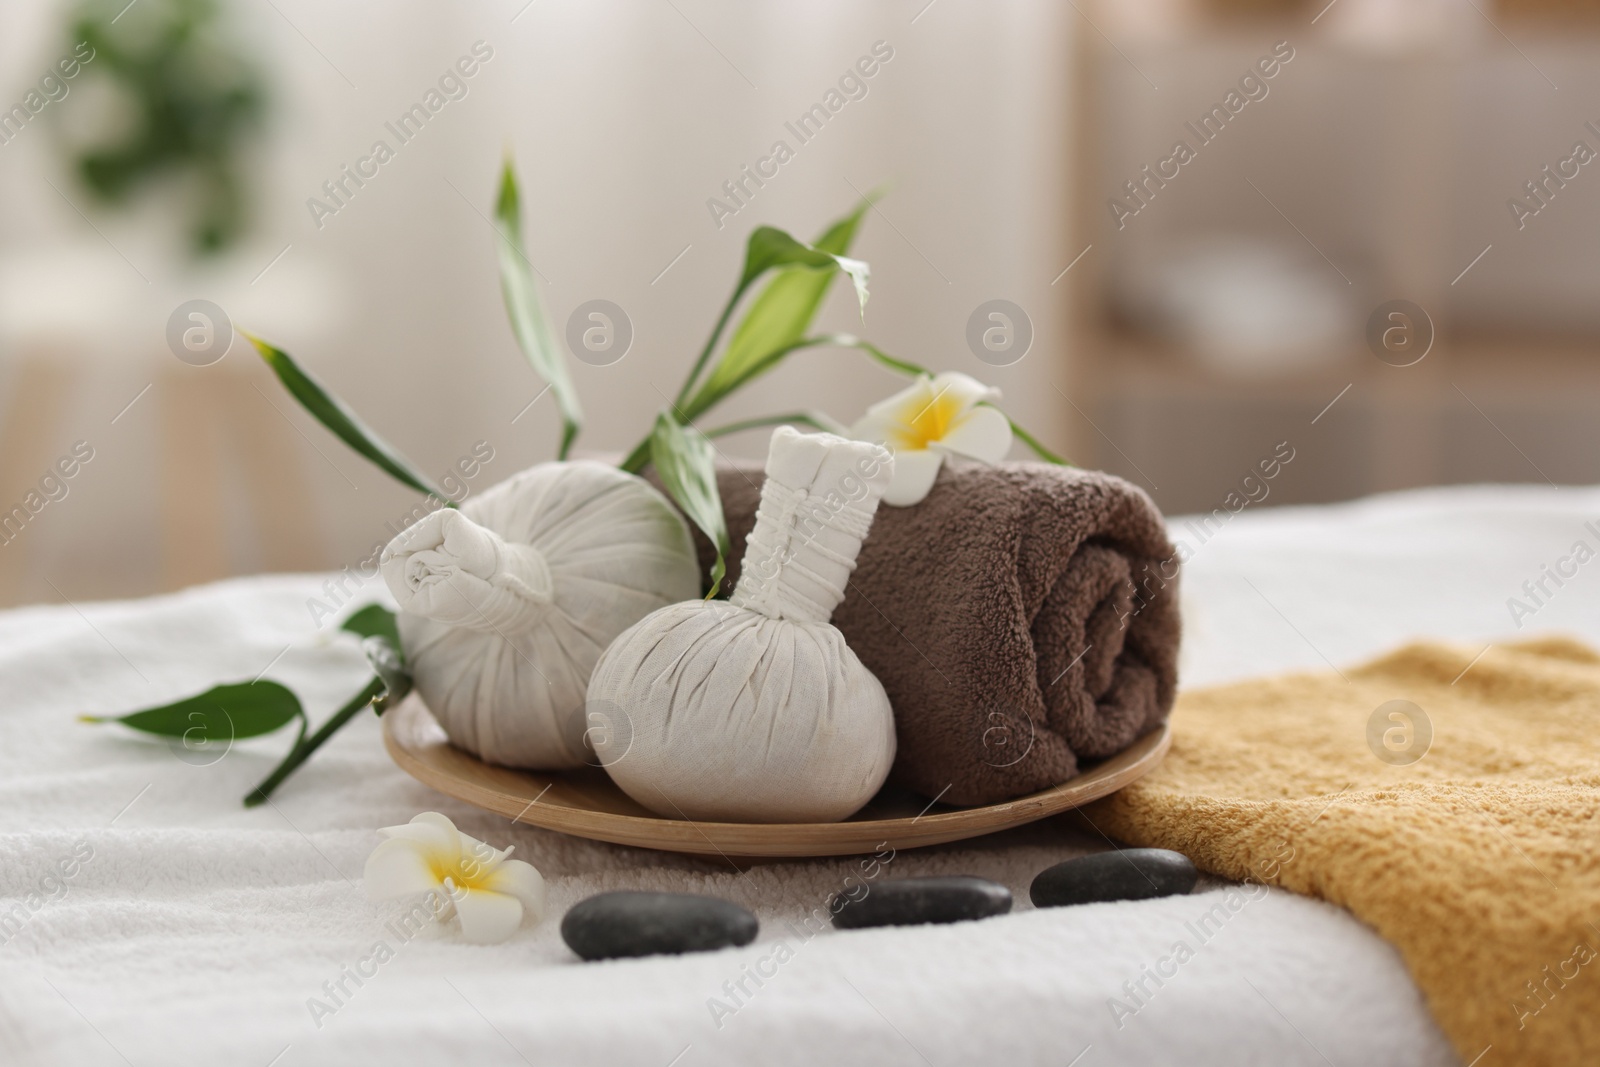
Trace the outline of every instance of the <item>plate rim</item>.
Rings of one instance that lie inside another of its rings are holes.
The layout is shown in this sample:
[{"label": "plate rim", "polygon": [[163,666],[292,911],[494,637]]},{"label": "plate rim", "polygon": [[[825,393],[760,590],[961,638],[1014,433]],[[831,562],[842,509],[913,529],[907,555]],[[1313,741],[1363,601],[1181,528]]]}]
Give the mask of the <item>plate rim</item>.
[{"label": "plate rim", "polygon": [[1170,718],[1087,772],[1051,788],[993,804],[928,814],[824,823],[732,823],[633,815],[567,805],[539,805],[538,798],[564,775],[559,771],[532,771],[489,764],[445,739],[441,744],[452,751],[451,759],[468,761],[496,775],[521,775],[546,786],[519,811],[514,809],[524,800],[431,764],[425,757],[425,749],[403,737],[438,722],[415,690],[381,718],[384,746],[393,762],[411,777],[444,795],[517,822],[592,840],[683,854],[759,859],[861,855],[881,850],[922,847],[988,835],[1069,811],[1114,793],[1146,775],[1161,763],[1172,741]]}]

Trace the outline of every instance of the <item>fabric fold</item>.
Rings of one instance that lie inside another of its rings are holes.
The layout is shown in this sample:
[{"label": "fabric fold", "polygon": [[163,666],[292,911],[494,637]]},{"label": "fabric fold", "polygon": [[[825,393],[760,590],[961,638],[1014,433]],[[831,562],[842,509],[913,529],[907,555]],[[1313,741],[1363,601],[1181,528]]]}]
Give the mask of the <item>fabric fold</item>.
[{"label": "fabric fold", "polygon": [[397,536],[382,554],[379,566],[401,610],[448,624],[483,631],[521,631],[540,622],[553,601],[552,577],[543,555],[531,545],[510,543],[456,509],[442,508],[431,513]]}]

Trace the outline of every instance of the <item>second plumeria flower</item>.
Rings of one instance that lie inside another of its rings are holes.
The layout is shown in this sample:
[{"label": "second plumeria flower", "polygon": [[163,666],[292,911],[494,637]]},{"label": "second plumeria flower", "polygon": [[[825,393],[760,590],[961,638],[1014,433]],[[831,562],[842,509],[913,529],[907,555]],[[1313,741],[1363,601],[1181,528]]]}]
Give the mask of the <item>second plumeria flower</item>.
[{"label": "second plumeria flower", "polygon": [[1001,461],[1011,448],[1013,434],[1008,418],[991,404],[1001,396],[999,391],[959,372],[945,372],[933,377],[921,376],[909,387],[870,407],[851,429],[850,437],[881,443],[893,451],[896,463],[892,482],[882,501],[891,506],[910,506],[923,500],[931,489],[947,456],[955,455],[991,464]]},{"label": "second plumeria flower", "polygon": [[[544,913],[545,883],[537,869],[525,862],[509,858],[511,849],[498,850],[457,830],[449,818],[434,812],[423,812],[404,825],[381,828],[378,833],[386,838],[368,857],[363,878],[372,899],[395,899],[428,892],[448,898],[467,941],[484,944],[503,942],[530,916],[536,923]],[[447,917],[448,911],[440,910],[440,917]]]}]

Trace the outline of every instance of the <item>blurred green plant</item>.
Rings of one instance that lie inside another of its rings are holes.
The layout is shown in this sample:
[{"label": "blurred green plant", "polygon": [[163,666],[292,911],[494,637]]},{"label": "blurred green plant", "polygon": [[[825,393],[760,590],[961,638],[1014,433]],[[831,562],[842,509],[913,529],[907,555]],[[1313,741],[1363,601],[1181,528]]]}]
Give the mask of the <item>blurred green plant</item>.
[{"label": "blurred green plant", "polygon": [[227,249],[245,232],[249,219],[243,150],[260,125],[268,103],[265,83],[246,48],[237,42],[216,0],[142,0],[135,6],[120,0],[89,0],[72,13],[69,31],[74,42],[88,42],[96,51],[96,62],[85,70],[85,79],[105,79],[129,118],[103,139],[72,146],[74,170],[97,200],[110,207],[126,207],[137,192],[162,178],[189,181],[190,243],[197,254],[213,254]]}]

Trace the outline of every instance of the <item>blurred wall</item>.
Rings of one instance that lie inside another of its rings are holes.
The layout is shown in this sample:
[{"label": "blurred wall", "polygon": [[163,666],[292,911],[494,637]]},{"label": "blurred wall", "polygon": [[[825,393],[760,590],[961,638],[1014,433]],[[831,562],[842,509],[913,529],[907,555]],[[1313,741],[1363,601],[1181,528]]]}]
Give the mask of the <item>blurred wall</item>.
[{"label": "blurred wall", "polygon": [[[213,299],[237,323],[287,348],[424,469],[442,474],[479,439],[496,450],[478,488],[553,455],[559,429],[552,403],[517,350],[501,307],[489,217],[496,168],[510,151],[522,174],[528,242],[557,331],[581,302],[603,297],[623,307],[636,331],[630,354],[610,367],[572,366],[589,418],[580,450],[615,453],[633,444],[681,381],[735,280],[747,231],[768,222],[810,237],[864,192],[887,181],[892,191],[869,216],[854,251],[874,268],[865,326],[837,286],[820,321],[937,369],[959,369],[1003,387],[1011,413],[1048,441],[1063,436],[1064,304],[1051,284],[1068,261],[1068,56],[1081,25],[1067,5],[940,0],[903,3],[511,0],[478,3],[242,1],[227,8],[271,78],[275,112],[254,164],[260,221],[249,242],[220,263],[196,266],[178,254],[170,209],[183,191],[154,194],[131,216],[97,212],[62,163],[59,140],[117,115],[87,84],[47,108],[0,153],[0,355],[5,392],[0,501],[16,500],[77,440],[90,442],[95,457],[0,555],[0,598],[10,602],[136,594],[220,573],[356,563],[415,499],[300,414],[241,341],[215,367],[185,367],[166,349],[167,316],[187,298]],[[852,353],[820,352],[797,357],[719,412],[728,419],[803,407],[820,408],[847,422],[901,383]],[[17,98],[67,49],[61,4],[25,2],[0,8],[0,94]],[[963,340],[968,316],[982,300],[1012,299],[1031,315],[1036,337],[1027,359],[998,370],[977,361]],[[875,46],[893,55],[813,139],[801,145],[787,128]],[[402,146],[385,129],[476,46],[480,61],[466,88]],[[706,201],[783,139],[795,154],[737,214],[717,225]],[[336,214],[314,220],[306,202],[384,138],[397,152]],[[225,546],[216,559],[181,548],[185,536],[209,525]],[[765,440],[755,433],[724,447],[760,456]]]}]

